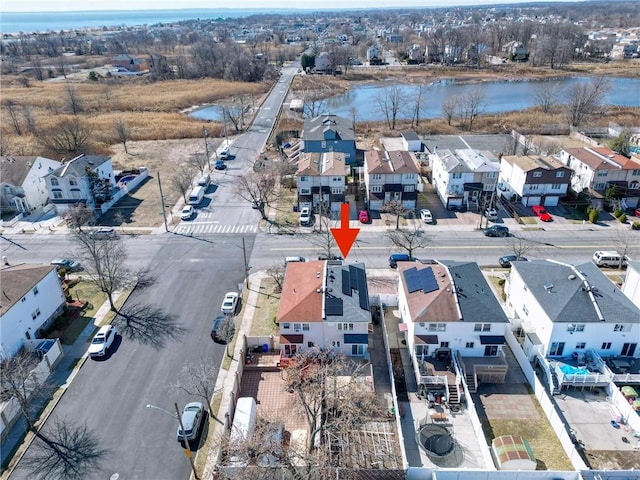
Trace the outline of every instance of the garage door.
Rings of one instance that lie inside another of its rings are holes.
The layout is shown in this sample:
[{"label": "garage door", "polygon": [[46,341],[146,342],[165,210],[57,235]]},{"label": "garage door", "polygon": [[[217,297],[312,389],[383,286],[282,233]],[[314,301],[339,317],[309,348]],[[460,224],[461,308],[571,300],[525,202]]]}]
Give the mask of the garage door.
[{"label": "garage door", "polygon": [[371,201],[369,207],[370,210],[379,211],[381,210],[383,206],[383,202],[381,201]]},{"label": "garage door", "polygon": [[523,197],[523,202],[524,206],[530,206],[539,205],[541,202],[541,197],[539,196],[530,196],[528,197]]},{"label": "garage door", "polygon": [[559,197],[555,196],[547,196],[549,197],[545,197],[544,204],[544,205],[549,207],[553,207],[557,206],[559,201]]}]

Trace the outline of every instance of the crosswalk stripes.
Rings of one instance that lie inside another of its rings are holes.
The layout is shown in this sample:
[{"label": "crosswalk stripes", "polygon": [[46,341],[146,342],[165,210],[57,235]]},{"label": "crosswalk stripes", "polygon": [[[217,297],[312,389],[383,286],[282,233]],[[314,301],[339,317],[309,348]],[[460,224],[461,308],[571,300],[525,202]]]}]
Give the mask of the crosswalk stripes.
[{"label": "crosswalk stripes", "polygon": [[187,235],[205,234],[209,233],[222,234],[256,233],[259,228],[255,225],[235,225],[213,224],[203,224],[188,222],[181,222],[174,230],[175,233]]}]

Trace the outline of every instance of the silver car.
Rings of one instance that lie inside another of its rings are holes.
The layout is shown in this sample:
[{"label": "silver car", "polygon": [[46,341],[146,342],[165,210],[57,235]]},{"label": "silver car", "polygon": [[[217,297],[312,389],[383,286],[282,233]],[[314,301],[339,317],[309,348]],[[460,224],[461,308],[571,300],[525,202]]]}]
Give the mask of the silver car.
[{"label": "silver car", "polygon": [[200,430],[201,425],[204,418],[204,407],[202,403],[198,402],[190,402],[184,408],[181,417],[181,423],[184,428],[184,433],[181,428],[180,424],[177,429],[177,440],[182,443],[186,440],[186,441],[190,442],[196,439]]}]

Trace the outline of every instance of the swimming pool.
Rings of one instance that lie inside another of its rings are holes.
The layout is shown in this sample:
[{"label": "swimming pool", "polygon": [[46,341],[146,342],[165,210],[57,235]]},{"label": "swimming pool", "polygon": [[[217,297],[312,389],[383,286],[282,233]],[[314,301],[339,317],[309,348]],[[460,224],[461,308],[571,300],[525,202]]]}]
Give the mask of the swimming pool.
[{"label": "swimming pool", "polygon": [[559,369],[566,375],[585,375],[590,373],[588,369],[584,367],[574,367],[570,365],[564,365]]}]

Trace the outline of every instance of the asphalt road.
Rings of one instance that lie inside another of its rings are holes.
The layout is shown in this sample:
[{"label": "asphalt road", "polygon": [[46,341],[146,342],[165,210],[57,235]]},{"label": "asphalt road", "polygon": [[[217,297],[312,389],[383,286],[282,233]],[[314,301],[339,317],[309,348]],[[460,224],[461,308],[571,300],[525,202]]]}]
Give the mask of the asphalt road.
[{"label": "asphalt road", "polygon": [[[225,348],[211,341],[209,334],[212,321],[219,310],[225,292],[235,290],[244,277],[244,263],[241,238],[225,237],[226,247],[221,249],[216,238],[213,243],[197,239],[164,234],[146,237],[150,240],[156,237],[164,241],[154,253],[145,257],[157,281],[154,285],[132,294],[125,306],[136,304],[152,306],[162,311],[151,324],[151,338],[160,344],[155,346],[136,337],[123,336],[106,359],[98,361],[89,359],[83,366],[55,409],[56,416],[87,424],[99,438],[100,447],[109,451],[104,470],[86,479],[105,479],[117,473],[119,477],[134,480],[187,478],[190,470],[189,462],[176,440],[177,421],[157,410],[144,408],[148,403],[172,412],[174,401],[181,405],[199,399],[169,392],[168,386],[176,381],[183,364],[209,358],[212,369],[218,370]],[[20,466],[10,478],[15,479],[29,478]],[[247,252],[251,253],[254,237],[245,237]],[[126,244],[136,244],[134,239]]]}]

